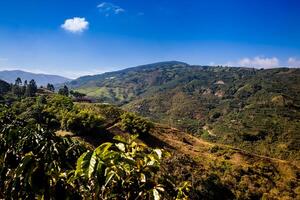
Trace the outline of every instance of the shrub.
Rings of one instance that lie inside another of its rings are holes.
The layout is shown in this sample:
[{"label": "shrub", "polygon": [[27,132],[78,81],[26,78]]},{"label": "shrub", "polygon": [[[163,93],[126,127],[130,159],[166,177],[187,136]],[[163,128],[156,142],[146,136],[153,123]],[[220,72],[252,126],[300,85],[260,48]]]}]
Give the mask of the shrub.
[{"label": "shrub", "polygon": [[68,182],[74,187],[74,190],[79,191],[83,199],[153,199],[157,200],[162,199],[187,199],[187,193],[190,188],[190,182],[183,182],[177,187],[166,173],[161,173],[161,159],[169,154],[160,149],[151,149],[142,144],[138,144],[133,140],[138,136],[132,136],[128,141],[118,135],[114,139],[118,141],[115,143],[105,143],[101,145],[93,151],[89,151],[85,153],[78,159],[77,163],[76,170],[71,171]]},{"label": "shrub", "polygon": [[78,142],[70,138],[58,137],[52,131],[41,129],[36,126],[30,126],[25,122],[16,120],[15,116],[10,114],[8,109],[1,108],[5,115],[0,115],[0,199],[153,199],[157,200],[162,199],[187,199],[187,193],[190,189],[190,182],[183,182],[177,186],[169,176],[161,170],[161,160],[168,154],[160,149],[152,149],[142,144],[135,142],[136,135],[127,140],[117,135],[114,139],[118,142],[112,143],[105,143],[101,145],[93,151],[88,151]]},{"label": "shrub", "polygon": [[73,109],[73,102],[71,98],[61,95],[53,95],[52,97],[51,95],[47,101],[48,105],[54,112],[57,111],[64,109],[69,111]]},{"label": "shrub", "polygon": [[0,134],[0,199],[69,199],[75,199],[76,191],[72,191],[65,181],[61,178],[61,173],[67,170],[72,170],[78,157],[86,150],[80,143],[68,138],[57,137],[54,132],[39,128],[36,126],[30,126],[25,122],[18,120],[10,113],[5,111],[5,116],[0,117],[0,123],[1,127]]},{"label": "shrub", "polygon": [[67,112],[63,117],[62,121],[62,125],[61,125],[63,129],[67,130],[79,135],[88,134],[94,133],[101,130],[104,130],[103,126],[104,122],[104,118],[94,113],[89,110],[83,109],[85,110],[80,110],[78,113],[74,112]]},{"label": "shrub", "polygon": [[150,129],[153,128],[154,124],[149,121],[132,113],[123,113],[125,114],[121,115],[121,120],[120,125],[122,130],[127,131],[132,134],[141,134],[141,136],[149,134]]}]

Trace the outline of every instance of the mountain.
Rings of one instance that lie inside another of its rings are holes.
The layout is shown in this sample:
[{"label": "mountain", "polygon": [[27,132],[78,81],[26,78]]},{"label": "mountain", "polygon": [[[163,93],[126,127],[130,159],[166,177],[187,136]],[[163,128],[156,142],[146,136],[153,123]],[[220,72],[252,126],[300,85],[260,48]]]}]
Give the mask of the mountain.
[{"label": "mountain", "polygon": [[262,155],[283,159],[300,160],[300,69],[279,68],[271,69],[261,69],[230,67],[189,65],[181,62],[172,61],[140,66],[94,76],[87,76],[71,81],[69,86],[74,89],[96,99],[100,102],[109,103],[120,105],[125,109],[136,112],[155,121],[179,128],[206,140],[233,146]]},{"label": "mountain", "polygon": [[47,85],[48,83],[55,84],[60,84],[72,80],[65,77],[60,76],[56,75],[41,74],[37,74],[29,72],[27,72],[19,70],[7,70],[3,71],[0,71],[0,79],[4,80],[10,83],[14,83],[17,77],[20,77],[22,81],[26,80],[31,81],[29,80],[33,79],[36,81],[37,85]]}]

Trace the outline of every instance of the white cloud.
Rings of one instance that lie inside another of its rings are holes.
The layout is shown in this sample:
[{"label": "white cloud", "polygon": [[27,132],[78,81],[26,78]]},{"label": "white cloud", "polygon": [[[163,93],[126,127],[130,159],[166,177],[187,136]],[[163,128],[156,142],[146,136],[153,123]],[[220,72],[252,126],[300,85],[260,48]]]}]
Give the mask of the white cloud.
[{"label": "white cloud", "polygon": [[97,7],[101,13],[105,14],[105,16],[116,15],[126,12],[124,11],[126,10],[117,5],[111,3],[105,2],[102,3],[97,5]]},{"label": "white cloud", "polygon": [[288,57],[288,65],[292,67],[300,67],[300,60],[298,60],[298,59],[294,57],[290,57],[289,59]]},{"label": "white cloud", "polygon": [[64,24],[61,25],[62,28],[67,31],[74,33],[80,33],[87,29],[88,29],[89,23],[85,18],[75,17],[71,19],[66,19],[64,23]]},{"label": "white cloud", "polygon": [[277,57],[273,57],[267,58],[269,57],[264,57],[256,56],[258,57],[250,58],[244,58],[240,60],[237,62],[238,66],[249,67],[256,67],[269,68],[278,67],[279,65],[279,59]]}]

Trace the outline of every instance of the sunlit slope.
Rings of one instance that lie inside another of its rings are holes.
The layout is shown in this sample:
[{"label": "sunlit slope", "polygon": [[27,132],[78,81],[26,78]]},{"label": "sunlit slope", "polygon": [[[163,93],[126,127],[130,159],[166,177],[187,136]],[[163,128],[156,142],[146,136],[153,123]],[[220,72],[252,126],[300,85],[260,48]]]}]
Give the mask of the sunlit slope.
[{"label": "sunlit slope", "polygon": [[71,82],[70,86],[79,91],[85,93],[101,102],[117,104],[128,110],[137,112],[142,115],[149,117],[156,121],[168,124],[199,136],[205,139],[232,145],[264,155],[287,159],[299,159],[300,139],[299,141],[300,125],[300,69],[294,69],[282,68],[262,70],[264,69],[221,67],[193,66],[178,62],[164,62],[93,76],[83,77]]}]

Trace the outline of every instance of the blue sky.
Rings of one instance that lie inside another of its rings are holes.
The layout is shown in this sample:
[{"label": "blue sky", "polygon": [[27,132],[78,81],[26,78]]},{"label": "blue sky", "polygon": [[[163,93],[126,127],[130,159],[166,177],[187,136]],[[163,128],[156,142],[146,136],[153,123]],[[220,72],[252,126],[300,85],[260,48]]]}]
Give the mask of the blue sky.
[{"label": "blue sky", "polygon": [[73,78],[83,75],[100,73],[154,62],[172,60],[184,61],[191,64],[210,65],[220,64],[238,66],[265,67],[287,66],[296,67],[300,66],[300,0],[216,0],[205,1],[197,0],[150,0],[146,1],[136,0],[111,0],[105,1],[85,0],[10,0],[8,1],[0,1],[0,70],[9,69],[22,69],[27,71],[59,74]]}]

